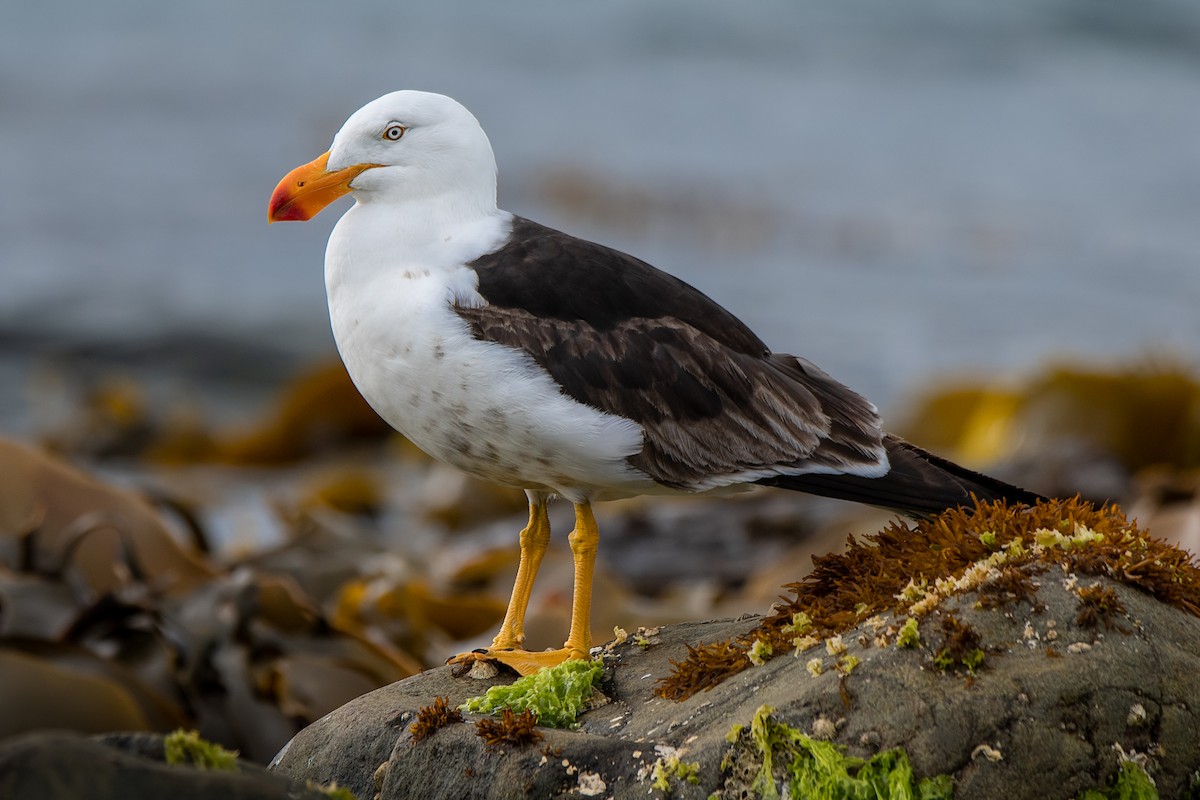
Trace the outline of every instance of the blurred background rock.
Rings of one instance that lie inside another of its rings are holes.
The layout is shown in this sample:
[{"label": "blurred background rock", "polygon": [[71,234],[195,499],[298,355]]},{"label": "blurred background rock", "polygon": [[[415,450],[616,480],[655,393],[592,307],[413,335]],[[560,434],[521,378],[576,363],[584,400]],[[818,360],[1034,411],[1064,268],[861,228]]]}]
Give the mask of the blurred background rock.
[{"label": "blurred background rock", "polygon": [[[0,737],[39,727],[162,730],[185,724],[262,762],[300,727],[356,695],[487,641],[504,609],[524,513],[522,494],[479,484],[431,462],[386,429],[354,393],[334,355],[324,308],[321,255],[336,213],[302,226],[265,226],[266,197],[284,171],[325,148],[341,119],[368,99],[402,86],[448,92],[477,113],[497,150],[505,208],[635,253],[699,286],[751,324],[774,349],[802,353],[880,404],[892,429],[927,447],[1043,492],[1117,500],[1155,534],[1200,548],[1200,228],[1200,8],[1185,0],[1129,4],[1076,0],[862,2],[836,5],[617,2],[590,8],[524,2],[415,5],[220,0],[197,6],[67,0],[0,11],[0,266],[0,617]],[[878,530],[884,512],[765,491],[730,499],[636,500],[605,505],[595,632],[765,609],[816,553],[838,548],[847,533]],[[528,626],[533,646],[558,644],[568,623],[570,509],[555,509],[556,538],[539,579]]]}]

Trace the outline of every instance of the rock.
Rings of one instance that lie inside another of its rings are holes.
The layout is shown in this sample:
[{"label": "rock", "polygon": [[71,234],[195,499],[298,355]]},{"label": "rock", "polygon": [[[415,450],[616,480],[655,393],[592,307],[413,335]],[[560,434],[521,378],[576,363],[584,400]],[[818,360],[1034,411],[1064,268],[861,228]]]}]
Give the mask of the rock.
[{"label": "rock", "polygon": [[0,742],[0,796],[8,800],[128,800],[132,798],[170,798],[174,800],[210,800],[217,797],[227,800],[328,800],[324,793],[289,781],[246,762],[239,762],[237,772],[209,771],[166,764],[163,760],[162,737],[149,735],[117,736],[99,740],[66,733],[38,733]]},{"label": "rock", "polygon": [[152,505],[136,493],[105,483],[36,448],[0,439],[0,567],[18,572],[70,577],[84,591],[97,596],[118,591],[131,582],[131,576],[145,576],[160,592],[180,596],[211,580],[216,571],[205,559],[177,542]]},{"label": "rock", "polygon": [[[978,609],[978,591],[953,597],[920,621],[920,643],[914,648],[876,645],[877,628],[866,622],[842,637],[846,652],[832,655],[823,647],[770,659],[680,703],[657,697],[654,687],[688,651],[686,646],[738,637],[756,626],[757,617],[663,627],[650,647],[638,646],[635,636],[614,648],[601,689],[611,702],[583,714],[576,730],[541,729],[543,741],[518,747],[487,747],[470,724],[452,724],[415,743],[409,730],[418,710],[444,695],[456,706],[496,682],[453,676],[449,668],[434,669],[364,695],[302,730],[276,757],[272,770],[296,780],[335,781],[365,800],[436,797],[489,798],[573,796],[640,797],[651,795],[654,767],[659,760],[698,765],[698,783],[670,782],[674,797],[742,797],[762,758],[747,748],[748,735],[731,746],[725,739],[733,724],[747,725],[762,705],[774,707],[774,718],[808,734],[821,734],[863,759],[893,746],[905,748],[917,776],[952,775],[956,798],[1073,798],[1113,777],[1121,756],[1145,763],[1164,798],[1182,795],[1200,763],[1200,670],[1200,620],[1132,588],[1106,580],[1077,579],[1054,566],[1036,576],[1036,597]],[[983,661],[971,675],[961,663],[940,670],[933,662],[954,622],[978,635]],[[1115,593],[1117,611],[1076,621],[1082,606],[1079,588],[1096,584]],[[862,660],[842,676],[836,666],[848,655]],[[815,678],[807,668],[814,657],[823,669]],[[721,772],[727,753],[736,768]]]},{"label": "rock", "polygon": [[0,439],[0,738],[45,729],[95,733],[108,730],[169,730],[187,726],[263,762],[305,725],[360,694],[420,670],[419,660],[338,617],[287,573],[290,566],[310,586],[326,585],[331,596],[351,577],[380,567],[383,550],[350,536],[323,535],[321,526],[284,549],[223,569],[178,540],[157,509],[140,495],[85,473],[37,449]]},{"label": "rock", "polygon": [[129,670],[114,662],[101,658],[81,647],[63,642],[0,638],[0,739],[38,729],[70,730],[85,733],[97,733],[107,730],[168,730],[186,724],[187,718],[177,705]]}]

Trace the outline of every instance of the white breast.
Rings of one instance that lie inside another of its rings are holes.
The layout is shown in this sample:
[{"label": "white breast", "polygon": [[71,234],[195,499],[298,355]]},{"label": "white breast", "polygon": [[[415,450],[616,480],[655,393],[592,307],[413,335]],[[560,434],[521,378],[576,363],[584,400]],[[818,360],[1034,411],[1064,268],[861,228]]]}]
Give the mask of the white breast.
[{"label": "white breast", "polygon": [[473,338],[465,322],[453,310],[452,303],[481,304],[474,271],[460,265],[497,248],[508,234],[512,219],[506,214],[473,225],[439,247],[392,241],[374,234],[370,208],[357,206],[346,214],[331,236],[326,256],[326,279],[332,327],[339,351],[356,386],[373,408],[390,424],[432,456],[485,480],[558,494],[573,500],[633,495],[654,488],[654,484],[624,461],[642,448],[642,431],[639,425],[573,401],[525,352]]}]

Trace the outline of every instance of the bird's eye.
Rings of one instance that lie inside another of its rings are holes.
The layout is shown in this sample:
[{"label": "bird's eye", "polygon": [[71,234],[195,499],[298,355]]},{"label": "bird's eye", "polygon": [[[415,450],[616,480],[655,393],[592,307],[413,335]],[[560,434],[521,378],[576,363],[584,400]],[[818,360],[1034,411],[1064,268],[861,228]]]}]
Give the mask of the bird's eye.
[{"label": "bird's eye", "polygon": [[387,127],[383,133],[383,138],[387,140],[394,141],[398,140],[404,135],[406,128],[400,124],[394,123]]}]

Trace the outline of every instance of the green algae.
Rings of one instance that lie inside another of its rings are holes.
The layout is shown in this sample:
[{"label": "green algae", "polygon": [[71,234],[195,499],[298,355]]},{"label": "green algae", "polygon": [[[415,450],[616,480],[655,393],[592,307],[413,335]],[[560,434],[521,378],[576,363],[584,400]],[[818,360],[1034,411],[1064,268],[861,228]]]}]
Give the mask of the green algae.
[{"label": "green algae", "polygon": [[761,640],[756,640],[748,652],[747,657],[754,666],[762,666],[773,654],[773,648],[768,642]]},{"label": "green algae", "polygon": [[896,646],[902,648],[915,648],[919,646],[921,642],[918,620],[914,617],[909,617],[899,630],[896,642]]},{"label": "green algae", "polygon": [[335,782],[327,786],[316,785],[309,781],[309,787],[324,794],[332,800],[358,800],[358,797],[352,791],[345,787],[341,787]]},{"label": "green algae", "polygon": [[1076,800],[1159,800],[1160,796],[1152,779],[1142,766],[1131,761],[1126,761],[1121,764],[1113,786],[1106,789],[1089,789],[1079,796]]},{"label": "green algae", "polygon": [[654,765],[652,775],[652,788],[668,794],[671,790],[671,781],[673,780],[695,784],[699,783],[699,770],[700,766],[698,762],[685,762],[680,760],[678,756],[673,755],[666,758],[659,758]]},{"label": "green algae", "polygon": [[[748,743],[763,762],[749,788],[751,794],[763,800],[780,800],[780,791],[776,781],[776,763],[780,764],[785,777],[784,795],[791,798],[827,798],[831,800],[950,800],[953,796],[952,779],[947,775],[916,780],[905,750],[896,748],[879,753],[866,760],[846,755],[843,748],[831,743],[816,740],[772,718],[773,709],[765,705],[759,708],[749,726]],[[729,735],[737,741],[746,742],[746,729],[736,725]]]},{"label": "green algae", "polygon": [[508,686],[493,686],[482,696],[470,698],[458,708],[472,713],[491,714],[507,708],[515,712],[529,711],[538,717],[538,724],[548,727],[563,728],[572,726],[585,709],[604,670],[599,661],[568,660],[558,665],[521,678]]},{"label": "green algae", "polygon": [[170,765],[185,765],[207,770],[222,771],[236,771],[238,752],[228,750],[217,744],[202,739],[197,732],[178,729],[164,738],[165,760]]}]

